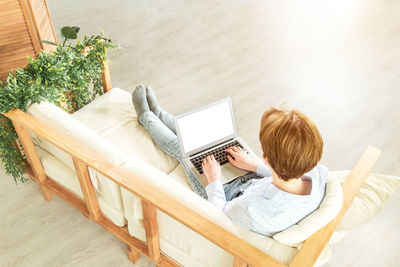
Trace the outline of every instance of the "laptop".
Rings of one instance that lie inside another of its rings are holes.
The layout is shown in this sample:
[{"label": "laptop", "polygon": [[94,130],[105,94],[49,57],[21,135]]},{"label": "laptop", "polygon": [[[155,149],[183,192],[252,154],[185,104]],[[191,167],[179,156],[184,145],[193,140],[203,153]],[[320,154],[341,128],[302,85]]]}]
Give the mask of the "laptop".
[{"label": "laptop", "polygon": [[192,171],[203,186],[207,186],[207,180],[202,169],[202,161],[207,156],[213,154],[215,158],[221,165],[223,184],[228,183],[238,177],[248,175],[249,172],[233,166],[227,159],[227,154],[224,150],[229,147],[233,146],[237,146],[241,147],[248,152],[251,158],[258,162],[258,158],[248,145],[238,136],[234,116],[231,99],[226,98],[221,100],[197,109],[175,116],[175,121],[177,133],[184,162]]}]

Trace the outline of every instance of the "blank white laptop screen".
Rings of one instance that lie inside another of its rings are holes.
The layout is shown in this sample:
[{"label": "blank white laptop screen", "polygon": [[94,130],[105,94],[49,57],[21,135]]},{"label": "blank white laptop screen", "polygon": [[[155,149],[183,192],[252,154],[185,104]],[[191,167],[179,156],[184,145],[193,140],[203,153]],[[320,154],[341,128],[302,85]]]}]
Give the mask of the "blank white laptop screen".
[{"label": "blank white laptop screen", "polygon": [[179,130],[183,146],[184,154],[228,136],[234,134],[234,127],[232,119],[229,101],[225,101],[223,102],[202,110],[189,114],[188,115],[177,119],[179,126]]}]

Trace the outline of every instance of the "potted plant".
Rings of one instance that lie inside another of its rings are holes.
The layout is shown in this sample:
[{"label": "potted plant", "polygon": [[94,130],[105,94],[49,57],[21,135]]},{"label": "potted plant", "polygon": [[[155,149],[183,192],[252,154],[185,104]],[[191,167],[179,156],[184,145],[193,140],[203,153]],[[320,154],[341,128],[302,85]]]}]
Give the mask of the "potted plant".
[{"label": "potted plant", "polygon": [[[119,47],[102,34],[89,36],[84,36],[83,40],[78,40],[75,45],[65,43],[69,39],[76,39],[80,28],[67,26],[61,29],[63,43],[59,45],[48,41],[40,41],[50,44],[56,45],[56,49],[48,53],[43,51],[33,58],[29,58],[28,66],[16,70],[10,73],[5,81],[0,82],[0,113],[2,114],[16,108],[26,112],[30,105],[46,100],[59,106],[68,112],[79,109],[86,105],[99,95],[103,94],[101,78],[101,74],[104,70],[104,63],[107,58],[106,49]],[[24,172],[25,160],[23,156],[22,147],[18,145],[18,137],[10,120],[4,116],[0,114],[0,157],[8,175],[12,175],[16,183],[20,181],[25,183]]]}]

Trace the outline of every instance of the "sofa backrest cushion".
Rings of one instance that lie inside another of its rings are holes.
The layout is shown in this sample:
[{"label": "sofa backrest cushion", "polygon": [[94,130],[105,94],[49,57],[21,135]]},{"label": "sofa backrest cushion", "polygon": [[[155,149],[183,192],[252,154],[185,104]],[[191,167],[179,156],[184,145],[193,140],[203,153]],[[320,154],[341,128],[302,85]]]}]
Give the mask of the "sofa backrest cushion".
[{"label": "sofa backrest cushion", "polygon": [[318,209],[306,217],[298,223],[292,226],[281,232],[274,235],[273,238],[277,241],[288,246],[296,247],[300,245],[305,240],[315,232],[327,224],[333,219],[334,219],[339,212],[342,206],[343,202],[343,193],[342,188],[338,180],[334,178],[330,178],[327,183],[325,196]]},{"label": "sofa backrest cushion", "polygon": [[[104,158],[114,164],[118,166],[124,163],[128,157],[118,150],[104,138],[65,112],[60,108],[49,102],[44,101],[39,104],[33,104],[28,110],[29,114],[49,126],[67,134],[79,141]],[[119,186],[110,180],[104,177],[100,174],[89,168],[90,176],[92,182],[100,199],[105,202],[122,215],[122,207],[123,208],[120,190]],[[37,145],[53,155],[74,171],[75,169],[71,156],[58,148],[38,135],[37,137],[38,143]],[[118,220],[119,224],[121,224],[121,220]]]},{"label": "sofa backrest cushion", "polygon": [[[100,135],[83,124],[71,116],[60,108],[49,102],[44,101],[39,104],[33,104],[27,111],[30,115],[47,124],[47,125],[65,133],[73,137],[93,150],[98,153],[111,162],[117,165],[121,165],[127,157],[119,151]],[[41,147],[61,160],[74,171],[74,165],[71,156],[66,153],[39,136],[38,139]]]},{"label": "sofa backrest cushion", "polygon": [[[371,173],[365,180],[346,213],[336,229],[337,232],[344,231],[350,231],[355,227],[361,225],[376,215],[384,208],[391,196],[399,190],[400,186],[400,177],[374,173]],[[344,182],[351,171],[337,171],[330,173],[330,176],[338,179],[340,183],[344,183]]]}]

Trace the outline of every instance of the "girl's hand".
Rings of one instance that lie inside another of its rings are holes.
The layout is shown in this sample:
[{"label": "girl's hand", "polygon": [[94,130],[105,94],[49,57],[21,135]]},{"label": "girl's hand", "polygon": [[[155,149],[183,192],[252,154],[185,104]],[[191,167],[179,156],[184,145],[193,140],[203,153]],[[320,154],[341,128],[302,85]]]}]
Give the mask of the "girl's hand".
[{"label": "girl's hand", "polygon": [[235,146],[236,147],[230,147],[224,151],[227,152],[231,155],[226,156],[231,164],[236,167],[245,170],[254,172],[257,170],[258,164],[252,160],[252,159],[247,152],[243,148]]},{"label": "girl's hand", "polygon": [[205,157],[202,163],[202,167],[205,175],[207,179],[208,183],[211,183],[218,180],[221,180],[221,168],[219,164],[215,159],[213,155],[212,155]]}]

